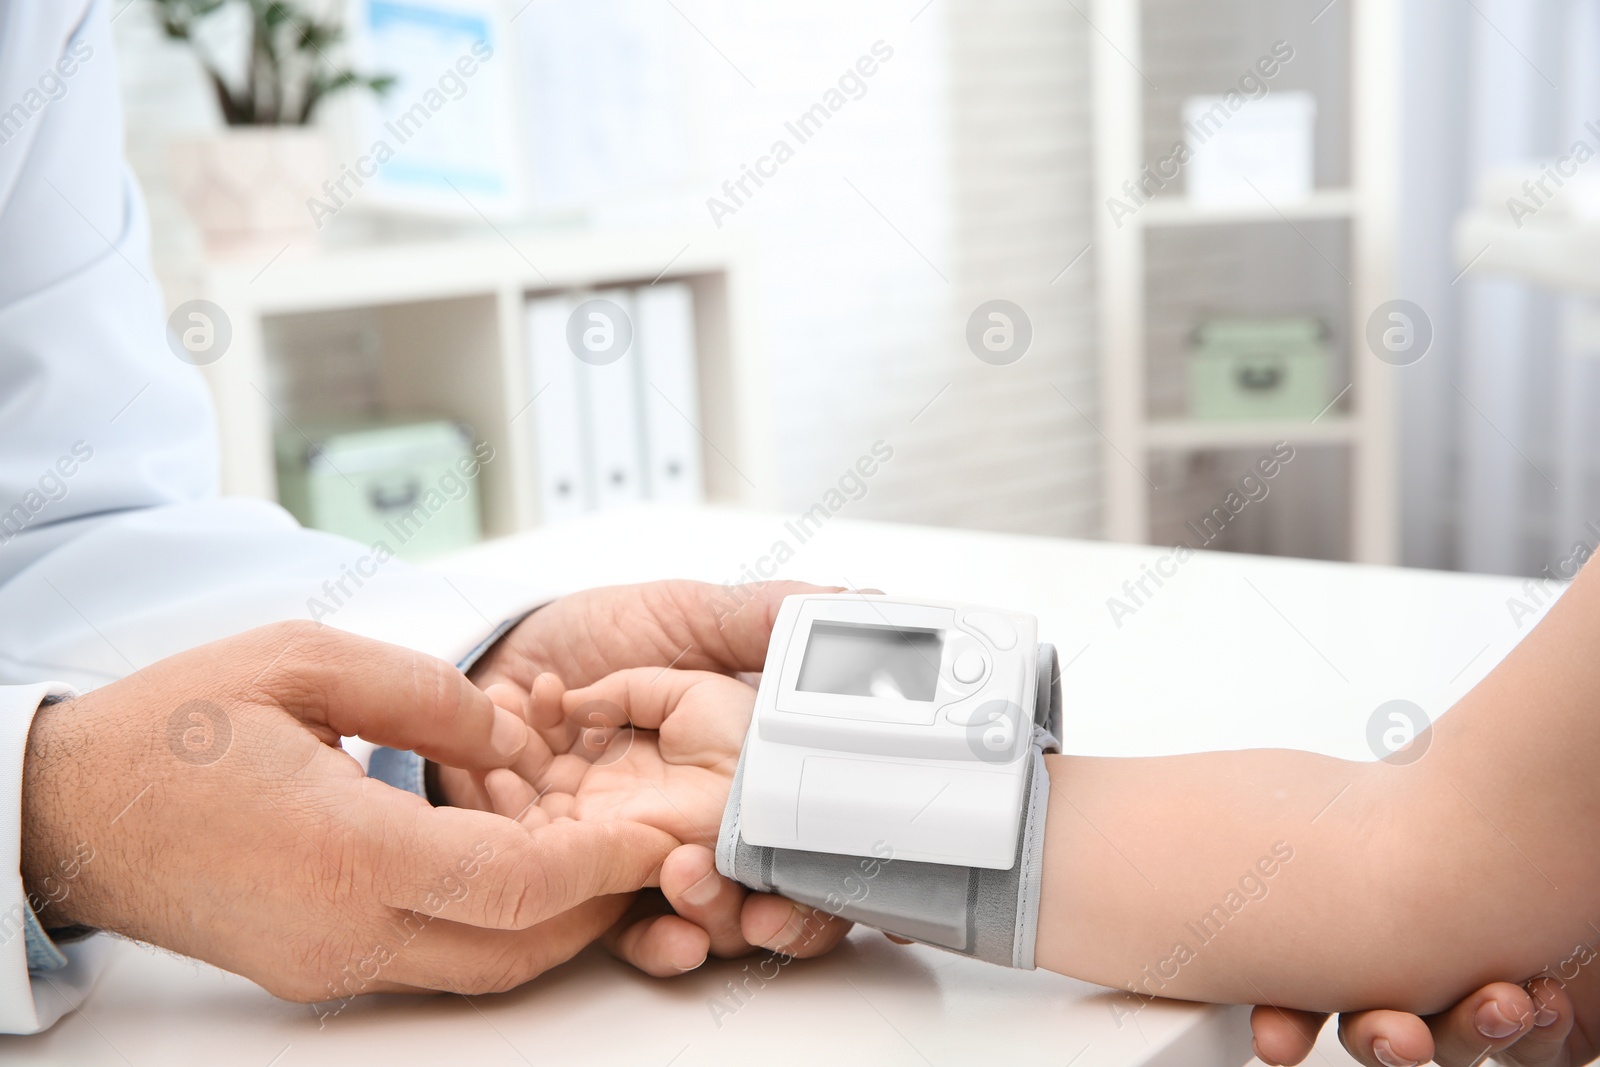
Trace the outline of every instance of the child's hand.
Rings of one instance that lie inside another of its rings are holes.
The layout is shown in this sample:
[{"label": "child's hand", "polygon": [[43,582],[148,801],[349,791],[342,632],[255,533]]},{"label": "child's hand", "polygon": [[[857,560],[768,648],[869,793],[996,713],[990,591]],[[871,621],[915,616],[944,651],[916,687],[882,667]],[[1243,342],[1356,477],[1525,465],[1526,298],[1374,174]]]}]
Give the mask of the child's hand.
[{"label": "child's hand", "polygon": [[738,957],[761,947],[796,957],[817,957],[838,944],[850,929],[850,923],[770,894],[751,893],[715,871],[712,852],[755,699],[755,690],[722,674],[649,668],[622,670],[581,689],[566,692],[556,675],[539,675],[530,694],[500,683],[489,688],[496,703],[523,713],[536,732],[513,770],[501,770],[481,780],[493,811],[533,825],[561,819],[636,821],[665,831],[685,843],[669,855],[660,870],[660,894],[641,894],[631,911],[605,939],[610,950],[651,974],[663,977],[697,967],[707,956]]},{"label": "child's hand", "polygon": [[714,846],[756,694],[749,686],[721,674],[645,667],[618,671],[585,688],[566,691],[556,675],[539,675],[528,698],[527,719],[538,735],[512,769],[486,776],[484,783],[494,810],[536,825],[559,817],[585,821],[633,821],[664,830],[682,842]]}]

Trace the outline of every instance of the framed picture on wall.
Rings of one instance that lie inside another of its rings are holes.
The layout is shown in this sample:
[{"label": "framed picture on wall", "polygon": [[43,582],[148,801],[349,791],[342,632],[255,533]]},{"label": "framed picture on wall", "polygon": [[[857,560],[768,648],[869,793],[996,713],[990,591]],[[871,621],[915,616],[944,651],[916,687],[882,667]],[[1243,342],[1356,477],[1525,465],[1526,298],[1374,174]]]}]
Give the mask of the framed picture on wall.
[{"label": "framed picture on wall", "polygon": [[352,44],[364,68],[396,78],[388,92],[363,98],[357,106],[351,135],[327,193],[331,199],[345,197],[371,207],[413,209],[433,214],[506,218],[520,213],[526,205],[515,88],[517,76],[505,5],[497,0],[357,0],[350,21]]}]

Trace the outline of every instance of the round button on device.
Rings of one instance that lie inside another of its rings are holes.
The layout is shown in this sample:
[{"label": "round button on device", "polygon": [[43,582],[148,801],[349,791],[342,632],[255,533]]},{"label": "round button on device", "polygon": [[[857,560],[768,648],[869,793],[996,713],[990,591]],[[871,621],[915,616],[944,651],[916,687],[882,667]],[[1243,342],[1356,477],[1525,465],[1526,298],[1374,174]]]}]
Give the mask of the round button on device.
[{"label": "round button on device", "polygon": [[965,684],[975,683],[983,677],[987,666],[985,659],[981,652],[974,650],[970,650],[963,653],[956,658],[952,666],[952,674],[956,681]]}]

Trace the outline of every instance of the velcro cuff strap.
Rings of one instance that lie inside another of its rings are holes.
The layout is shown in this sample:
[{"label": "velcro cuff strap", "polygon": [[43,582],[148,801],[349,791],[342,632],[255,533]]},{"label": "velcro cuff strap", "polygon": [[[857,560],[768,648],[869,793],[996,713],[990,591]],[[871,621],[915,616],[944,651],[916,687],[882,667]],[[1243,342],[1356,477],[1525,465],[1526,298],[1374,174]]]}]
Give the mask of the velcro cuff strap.
[{"label": "velcro cuff strap", "polygon": [[716,866],[726,876],[754,890],[777,893],[799,903],[893,934],[1008,967],[1033,969],[1037,932],[1049,780],[1042,753],[1059,747],[1048,731],[1035,727],[1024,805],[1016,842],[1016,861],[1008,871],[894,859],[892,842],[882,842],[870,858],[753,846],[743,841],[740,831],[740,801],[745,763],[742,755],[719,832]]}]

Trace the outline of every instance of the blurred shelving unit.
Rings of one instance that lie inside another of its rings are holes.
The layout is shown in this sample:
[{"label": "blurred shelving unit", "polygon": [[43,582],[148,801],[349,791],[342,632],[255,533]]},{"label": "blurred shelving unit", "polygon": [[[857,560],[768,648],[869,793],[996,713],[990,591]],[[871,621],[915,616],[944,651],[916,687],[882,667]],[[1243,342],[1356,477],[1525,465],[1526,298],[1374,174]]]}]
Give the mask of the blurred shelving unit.
[{"label": "blurred shelving unit", "polygon": [[1300,202],[1275,204],[1264,201],[1258,204],[1228,205],[1196,204],[1177,196],[1156,198],[1147,203],[1139,212],[1146,227],[1205,225],[1354,217],[1358,202],[1350,189],[1318,190]]},{"label": "blurred shelving unit", "polygon": [[1312,423],[1275,420],[1258,420],[1243,422],[1165,419],[1146,421],[1143,439],[1151,449],[1213,449],[1242,447],[1288,439],[1309,444],[1348,443],[1355,439],[1360,426],[1359,421],[1343,416],[1331,416]]},{"label": "blurred shelving unit", "polygon": [[[1394,563],[1399,550],[1394,408],[1389,367],[1362,350],[1368,315],[1395,295],[1393,242],[1398,144],[1398,11],[1385,0],[1350,0],[1339,14],[1350,26],[1343,83],[1349,97],[1337,107],[1347,118],[1347,172],[1338,184],[1321,184],[1302,201],[1213,206],[1165,192],[1118,218],[1102,208],[1096,227],[1102,414],[1105,535],[1112,540],[1149,543],[1152,539],[1152,482],[1144,471],[1154,455],[1268,447],[1276,441],[1343,450],[1348,454],[1348,555],[1359,562]],[[1302,226],[1341,225],[1348,234],[1347,270],[1341,271],[1343,372],[1348,388],[1331,387],[1329,408],[1314,421],[1203,421],[1152,411],[1148,360],[1150,282],[1147,245],[1153,234],[1208,229],[1231,241],[1229,227],[1284,228],[1315,248]],[[1095,0],[1090,16],[1098,38],[1092,48],[1096,203],[1104,206],[1150,163],[1146,91],[1156,89],[1144,70],[1147,0]]]},{"label": "blurred shelving unit", "polygon": [[[1583,366],[1600,359],[1600,215],[1591,203],[1583,213],[1571,212],[1571,191],[1565,190],[1534,217],[1514,221],[1505,203],[1495,201],[1504,191],[1503,184],[1484,180],[1474,205],[1460,215],[1455,225],[1454,252],[1461,277],[1498,276],[1544,288],[1564,297],[1560,306],[1562,338],[1555,382],[1561,399],[1548,415],[1555,442],[1552,473],[1554,482],[1563,487],[1555,503],[1554,529],[1576,531],[1591,521],[1593,492],[1588,470],[1594,414],[1586,402],[1593,373]],[[1530,163],[1527,176],[1538,179],[1538,168]]]},{"label": "blurred shelving unit", "polygon": [[1502,274],[1562,291],[1600,295],[1600,222],[1582,221],[1551,211],[1542,218],[1525,219],[1520,226],[1512,222],[1505,209],[1479,205],[1465,212],[1457,223],[1455,237],[1456,260],[1461,271],[1477,274]]},{"label": "blurred shelving unit", "polygon": [[[169,310],[191,299],[207,299],[221,308],[231,322],[232,340],[222,357],[203,368],[219,414],[223,493],[277,499],[274,432],[280,422],[294,423],[341,387],[356,399],[343,405],[360,411],[445,416],[464,422],[496,451],[480,480],[484,533],[492,538],[540,524],[537,438],[541,384],[531,380],[523,314],[528,300],[545,292],[585,291],[674,280],[690,284],[694,299],[703,465],[707,500],[756,506],[769,503],[759,487],[771,487],[770,404],[754,331],[753,256],[746,244],[705,234],[671,231],[528,234],[509,231],[479,237],[357,243],[258,259],[163,265],[160,273]],[[338,360],[325,347],[342,334],[349,335],[361,382],[352,388],[324,365]]]}]

